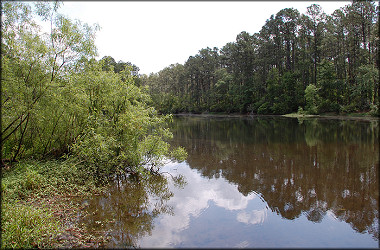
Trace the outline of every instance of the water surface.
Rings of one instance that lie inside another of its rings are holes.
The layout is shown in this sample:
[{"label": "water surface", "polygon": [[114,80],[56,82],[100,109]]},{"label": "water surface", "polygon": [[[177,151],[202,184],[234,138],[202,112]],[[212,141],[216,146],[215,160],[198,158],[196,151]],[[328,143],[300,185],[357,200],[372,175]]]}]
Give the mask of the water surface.
[{"label": "water surface", "polygon": [[[182,146],[189,152],[186,162],[168,162],[162,169],[163,177],[145,178],[138,183],[130,179],[114,187],[107,196],[92,199],[88,207],[89,215],[84,222],[94,230],[107,230],[111,238],[108,247],[226,247],[230,248],[281,247],[379,247],[379,162],[378,121],[364,121],[317,119],[303,119],[275,117],[227,118],[176,117],[173,124],[173,146]],[[187,185],[172,178],[184,175]]]}]

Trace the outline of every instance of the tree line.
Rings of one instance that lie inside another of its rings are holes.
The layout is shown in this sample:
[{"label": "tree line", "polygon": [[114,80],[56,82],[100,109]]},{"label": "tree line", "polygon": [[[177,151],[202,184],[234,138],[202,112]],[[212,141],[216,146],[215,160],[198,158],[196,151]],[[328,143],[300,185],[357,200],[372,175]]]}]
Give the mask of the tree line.
[{"label": "tree line", "polygon": [[147,86],[156,108],[164,113],[194,112],[234,112],[260,114],[284,114],[294,112],[317,114],[331,112],[337,113],[368,112],[377,114],[379,95],[379,58],[378,54],[379,44],[379,5],[373,1],[355,1],[350,4],[334,11],[331,15],[327,15],[318,4],[311,4],[304,15],[294,8],[281,9],[276,15],[271,15],[259,32],[252,35],[244,31],[237,35],[236,41],[228,43],[221,48],[203,48],[194,56],[190,56],[184,64],[173,64],[154,74],[140,76],[142,85]]}]

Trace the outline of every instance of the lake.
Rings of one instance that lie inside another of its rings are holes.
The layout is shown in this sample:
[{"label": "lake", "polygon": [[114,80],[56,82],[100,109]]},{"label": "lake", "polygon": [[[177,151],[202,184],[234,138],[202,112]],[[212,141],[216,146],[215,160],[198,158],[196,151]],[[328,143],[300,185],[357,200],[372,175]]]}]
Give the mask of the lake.
[{"label": "lake", "polygon": [[188,153],[187,161],[181,163],[168,160],[161,169],[162,175],[144,176],[130,176],[116,182],[106,195],[89,200],[86,215],[82,221],[91,231],[106,231],[110,241],[105,247],[164,247],[209,248],[213,247],[242,248],[281,248],[285,247],[342,248],[350,247],[367,248],[379,248],[379,148],[378,119],[372,121],[312,118],[260,117],[217,117],[182,116],[174,118],[172,129],[174,136],[171,145],[184,147]]}]

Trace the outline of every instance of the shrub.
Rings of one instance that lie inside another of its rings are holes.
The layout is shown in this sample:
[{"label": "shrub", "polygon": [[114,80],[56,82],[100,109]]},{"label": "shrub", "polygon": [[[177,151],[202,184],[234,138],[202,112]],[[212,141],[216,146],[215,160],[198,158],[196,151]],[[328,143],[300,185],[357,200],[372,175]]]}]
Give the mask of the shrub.
[{"label": "shrub", "polygon": [[315,85],[311,84],[310,84],[306,87],[305,91],[305,95],[306,103],[305,109],[308,114],[317,114],[318,112],[318,108],[317,103],[320,103],[320,98],[318,94],[318,90]]},{"label": "shrub", "polygon": [[352,103],[348,105],[341,106],[340,111],[343,113],[350,113],[357,112],[359,110],[356,104],[354,103]]},{"label": "shrub", "polygon": [[378,107],[377,105],[371,104],[369,113],[370,115],[376,117],[377,115],[377,117],[379,116],[379,112]]},{"label": "shrub", "polygon": [[323,100],[318,107],[318,111],[319,113],[330,112],[334,112],[339,113],[340,111],[340,105],[338,103],[332,102],[331,101],[327,99],[328,100]]},{"label": "shrub", "polygon": [[270,104],[267,102],[265,102],[261,105],[260,106],[257,111],[258,114],[266,114],[270,113]]},{"label": "shrub", "polygon": [[300,105],[298,108],[297,114],[301,114],[302,115],[306,113],[302,107]]}]

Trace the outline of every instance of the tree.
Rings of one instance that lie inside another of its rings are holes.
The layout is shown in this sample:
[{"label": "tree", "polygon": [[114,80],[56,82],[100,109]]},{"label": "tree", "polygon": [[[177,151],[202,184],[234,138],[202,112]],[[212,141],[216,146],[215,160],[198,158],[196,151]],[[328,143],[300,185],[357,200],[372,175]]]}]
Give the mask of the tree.
[{"label": "tree", "polygon": [[172,135],[166,126],[171,116],[158,116],[155,109],[147,105],[151,97],[135,84],[136,76],[131,73],[135,69],[131,66],[124,66],[116,73],[113,69],[113,60],[109,56],[99,62],[94,59],[96,52],[94,41],[96,28],[79,22],[74,22],[57,13],[57,3],[36,3],[36,13],[51,22],[51,34],[40,34],[39,28],[34,21],[35,16],[29,4],[14,2],[5,2],[3,7],[2,46],[2,93],[3,106],[1,113],[4,125],[1,136],[4,155],[12,162],[26,157],[43,158],[50,156],[58,158],[67,153],[65,157],[76,161],[78,167],[101,183],[114,174],[127,171],[139,173],[149,170],[153,172],[158,171],[165,157],[179,159],[186,154],[182,148],[171,149],[167,141]]},{"label": "tree", "polygon": [[338,82],[333,63],[324,59],[318,66],[319,70],[317,76],[317,85],[316,85],[319,89],[319,94],[321,98],[322,102],[320,105],[320,112],[328,112],[330,111],[335,112],[339,112],[340,107],[338,101],[339,101],[338,96]]},{"label": "tree", "polygon": [[358,70],[358,86],[353,89],[352,94],[353,99],[357,102],[362,109],[369,109],[371,105],[378,105],[379,79],[379,71],[372,65],[361,65]]},{"label": "tree", "polygon": [[[68,136],[61,138],[62,134],[69,135],[67,129],[72,128],[67,124],[74,124],[75,116],[65,106],[65,100],[66,88],[65,84],[71,71],[80,59],[89,58],[97,54],[94,42],[96,28],[79,22],[73,22],[56,12],[59,6],[57,2],[53,3],[41,2],[36,3],[36,13],[33,12],[30,5],[18,2],[4,2],[2,10],[2,66],[3,70],[2,89],[2,122],[3,126],[1,139],[4,150],[4,157],[14,161],[22,155],[41,154],[57,151],[64,151],[68,142],[74,138]],[[50,33],[41,34],[40,29],[34,20],[37,14],[45,21],[50,21],[51,25]],[[61,108],[57,108],[56,104],[62,102]]]},{"label": "tree", "polygon": [[316,84],[317,80],[317,66],[320,61],[321,53],[320,49],[320,45],[322,38],[324,26],[325,18],[326,20],[326,15],[320,6],[321,5],[313,4],[307,8],[307,12],[306,25],[311,31],[311,35],[313,38],[312,48],[313,56],[313,63],[314,67],[313,74],[313,83]]},{"label": "tree", "polygon": [[102,70],[107,71],[115,71],[116,63],[115,59],[113,57],[109,56],[105,56],[99,61],[101,61],[103,65],[102,66]]},{"label": "tree", "polygon": [[279,30],[282,38],[284,39],[284,43],[285,47],[284,49],[286,57],[285,62],[285,67],[286,71],[294,71],[295,67],[296,56],[297,40],[297,28],[299,21],[299,14],[298,10],[291,8],[287,8],[280,11],[276,14],[276,18],[279,26]]},{"label": "tree", "polygon": [[[304,104],[304,90],[311,84],[317,88],[321,103],[315,103],[320,108],[315,112],[349,112],[354,106],[356,111],[363,111],[368,110],[369,105],[375,103],[379,85],[370,83],[362,66],[368,65],[369,69],[373,65],[378,68],[378,18],[375,11],[380,7],[373,1],[354,1],[353,3],[335,11],[331,16],[325,14],[320,6],[316,4],[309,6],[305,14],[300,14],[297,9],[289,8],[283,9],[268,18],[259,32],[252,35],[244,31],[239,33],[234,42],[229,42],[218,51],[213,51],[209,48],[201,49],[197,55],[190,57],[183,66],[185,74],[181,77],[184,86],[179,93],[171,91],[170,100],[176,100],[175,96],[181,100],[186,100],[187,111],[194,112],[201,112],[211,110],[217,110],[221,112],[257,112],[263,114],[274,113],[279,114],[296,111],[297,105],[303,108]],[[167,89],[175,88],[177,80],[171,80],[164,83]],[[180,93],[188,93],[185,99]],[[225,98],[221,101],[217,98],[223,98],[221,92]],[[361,97],[365,99],[365,103],[361,101]]]},{"label": "tree", "polygon": [[211,105],[210,107],[210,111],[217,112],[231,112],[235,109],[234,108],[231,104],[233,103],[233,93],[231,89],[233,80],[233,76],[229,73],[228,73],[226,68],[220,68],[222,69],[218,69],[215,73],[217,81],[210,95],[210,101]]},{"label": "tree", "polygon": [[318,103],[320,103],[320,98],[318,94],[318,90],[316,86],[312,84],[309,84],[305,90],[306,107],[306,112],[310,114],[317,114],[318,110]]}]

